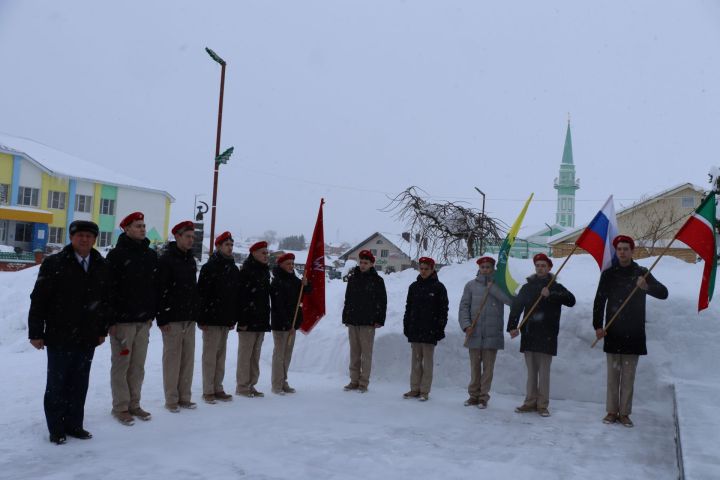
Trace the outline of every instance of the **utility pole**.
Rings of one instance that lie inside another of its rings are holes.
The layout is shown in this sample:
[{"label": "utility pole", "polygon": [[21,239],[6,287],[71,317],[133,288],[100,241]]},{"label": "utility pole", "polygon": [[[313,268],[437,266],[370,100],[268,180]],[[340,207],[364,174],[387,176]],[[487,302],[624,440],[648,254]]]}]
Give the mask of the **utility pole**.
[{"label": "utility pole", "polygon": [[233,151],[233,147],[231,147],[221,154],[220,149],[222,120],[224,89],[226,62],[212,50],[206,47],[206,51],[214,61],[221,65],[221,73],[218,116],[214,169],[213,191],[211,211],[211,222],[209,248],[209,254],[212,255],[213,251],[215,236],[216,208],[219,170],[219,165],[228,161]]},{"label": "utility pole", "polygon": [[485,193],[478,188],[474,187],[477,192],[482,196],[482,208],[480,228],[481,232],[480,245],[480,251],[478,255],[484,254],[484,238],[485,234],[484,231],[485,209],[485,201],[486,197]]}]

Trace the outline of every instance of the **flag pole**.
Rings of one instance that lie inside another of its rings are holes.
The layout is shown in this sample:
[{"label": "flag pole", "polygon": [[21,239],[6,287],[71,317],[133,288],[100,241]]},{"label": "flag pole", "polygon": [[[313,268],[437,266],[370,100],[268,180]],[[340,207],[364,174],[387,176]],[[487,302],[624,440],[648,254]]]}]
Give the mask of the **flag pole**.
[{"label": "flag pole", "polygon": [[308,275],[306,274],[308,266],[306,264],[301,283],[298,298],[295,309],[292,326],[292,330],[295,329],[298,312],[302,302],[301,302],[304,291],[304,286],[305,288],[304,282]]},{"label": "flag pole", "polygon": [[[640,287],[636,284],[634,288],[611,318],[606,324],[603,329],[605,335],[608,329],[616,319],[620,313],[624,308],[639,288]],[[647,271],[641,278],[646,279],[662,257],[665,255],[675,240],[677,235],[668,243],[668,244],[661,253],[656,259]],[[591,348],[594,348],[597,343],[599,342],[600,338],[604,338],[604,334],[603,337],[598,338],[592,343]]]},{"label": "flag pole", "polygon": [[466,337],[463,346],[467,347],[469,339],[473,332],[489,296],[490,290],[494,282],[490,281],[487,286],[487,288],[482,299],[478,312],[470,325],[470,329],[469,333],[466,333]]},{"label": "flag pole", "polygon": [[[521,329],[534,312],[539,304],[542,298],[542,294],[540,294],[530,309],[527,314],[525,314],[522,320],[516,329],[516,330],[520,331]],[[578,247],[576,243],[573,249],[563,262],[556,273],[555,273],[547,284],[545,288],[549,288],[553,284],[571,256],[574,254]]]}]

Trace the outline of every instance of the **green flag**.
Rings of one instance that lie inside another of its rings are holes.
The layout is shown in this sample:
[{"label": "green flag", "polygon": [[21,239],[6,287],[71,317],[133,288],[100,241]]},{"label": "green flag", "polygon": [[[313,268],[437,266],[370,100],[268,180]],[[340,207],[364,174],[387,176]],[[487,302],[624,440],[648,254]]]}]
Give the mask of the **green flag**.
[{"label": "green flag", "polygon": [[508,266],[509,253],[514,243],[519,230],[529,205],[532,199],[534,194],[531,194],[517,218],[509,231],[507,236],[503,242],[498,254],[497,268],[494,277],[495,284],[503,290],[508,295],[513,296],[518,287],[518,283],[511,276]]}]

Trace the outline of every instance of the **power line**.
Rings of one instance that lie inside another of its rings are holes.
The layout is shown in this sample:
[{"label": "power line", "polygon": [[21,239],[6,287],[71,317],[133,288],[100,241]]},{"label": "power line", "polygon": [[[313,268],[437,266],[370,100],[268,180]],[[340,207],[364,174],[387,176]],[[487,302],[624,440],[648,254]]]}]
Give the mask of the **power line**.
[{"label": "power line", "polygon": [[[385,195],[390,198],[394,198],[399,192],[394,193],[367,187],[362,187],[321,182],[291,176],[251,169],[246,169],[245,171],[257,174],[286,180],[297,183],[306,184],[330,188]],[[431,194],[426,198],[434,200],[460,200],[473,201],[477,200],[478,196],[463,196],[444,194]],[[488,197],[488,200],[500,202],[525,202],[528,198],[514,198]],[[580,199],[576,198],[574,202],[591,202],[595,203],[604,202],[608,198],[594,199]],[[532,202],[557,202],[558,198],[539,198],[535,197]],[[635,198],[615,198],[616,201],[627,201],[636,202],[644,199],[647,197],[637,197]],[[664,197],[665,199],[678,199],[683,198],[682,196]]]}]

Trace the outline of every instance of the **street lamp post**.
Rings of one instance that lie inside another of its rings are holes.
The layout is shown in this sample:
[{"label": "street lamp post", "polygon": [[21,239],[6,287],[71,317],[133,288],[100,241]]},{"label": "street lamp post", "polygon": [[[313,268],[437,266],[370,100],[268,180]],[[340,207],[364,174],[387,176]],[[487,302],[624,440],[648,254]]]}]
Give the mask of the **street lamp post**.
[{"label": "street lamp post", "polygon": [[485,193],[478,188],[474,187],[477,192],[481,194],[482,198],[482,205],[481,222],[480,227],[481,227],[480,250],[479,255],[484,254],[484,231],[483,231],[485,215],[485,197],[486,199]]},{"label": "street lamp post", "polygon": [[221,65],[221,73],[218,116],[214,169],[213,191],[211,213],[210,241],[209,244],[209,254],[213,253],[215,234],[216,210],[219,169],[220,163],[227,163],[233,151],[233,147],[231,147],[221,154],[220,150],[222,119],[224,88],[226,66],[226,62],[212,50],[206,47],[206,51],[214,61]]}]

